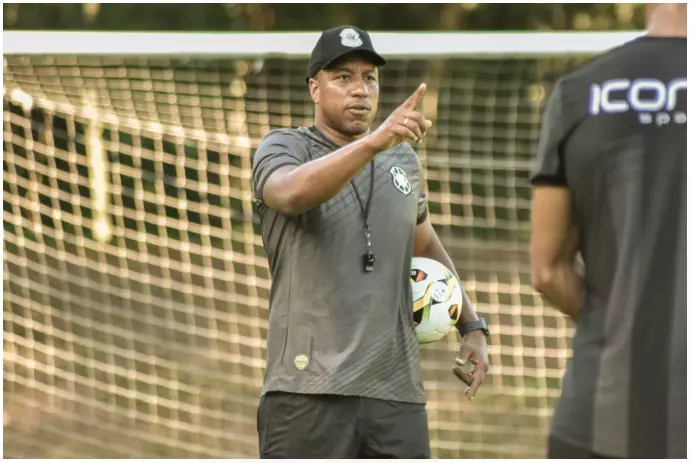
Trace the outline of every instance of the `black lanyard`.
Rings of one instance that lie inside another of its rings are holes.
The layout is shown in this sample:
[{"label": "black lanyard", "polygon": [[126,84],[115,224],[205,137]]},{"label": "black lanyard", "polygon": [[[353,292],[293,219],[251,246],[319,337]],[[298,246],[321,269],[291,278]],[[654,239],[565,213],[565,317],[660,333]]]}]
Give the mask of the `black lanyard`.
[{"label": "black lanyard", "polygon": [[363,267],[365,272],[373,272],[376,258],[374,254],[372,253],[371,232],[368,222],[369,212],[374,190],[375,168],[374,160],[372,160],[370,164],[370,189],[367,200],[366,205],[364,206],[353,179],[350,183],[353,189],[360,208],[363,221],[363,228],[365,240],[365,252],[363,255]]},{"label": "black lanyard", "polygon": [[[363,228],[365,240],[365,252],[362,257],[363,261],[363,268],[365,272],[373,272],[376,256],[372,253],[371,232],[368,222],[370,207],[374,191],[375,169],[375,162],[373,158],[370,164],[371,173],[370,178],[370,189],[366,204],[364,206],[353,179],[349,182],[353,189],[360,208],[363,222]],[[331,145],[335,149],[339,149],[334,143],[321,133],[321,131],[315,126],[310,126],[309,130]]]}]

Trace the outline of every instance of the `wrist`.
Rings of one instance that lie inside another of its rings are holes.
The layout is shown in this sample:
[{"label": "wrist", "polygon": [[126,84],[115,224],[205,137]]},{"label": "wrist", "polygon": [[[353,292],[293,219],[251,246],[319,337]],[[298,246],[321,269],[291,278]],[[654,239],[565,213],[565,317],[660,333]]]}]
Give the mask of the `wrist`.
[{"label": "wrist", "polygon": [[371,158],[376,156],[379,152],[383,151],[383,150],[378,143],[376,137],[377,137],[376,132],[370,132],[367,136],[363,137],[360,141],[362,147],[366,154]]},{"label": "wrist", "polygon": [[484,335],[486,338],[490,336],[489,330],[487,324],[483,318],[478,318],[477,320],[465,323],[458,323],[456,327],[463,339],[463,337],[472,333],[478,333]]}]

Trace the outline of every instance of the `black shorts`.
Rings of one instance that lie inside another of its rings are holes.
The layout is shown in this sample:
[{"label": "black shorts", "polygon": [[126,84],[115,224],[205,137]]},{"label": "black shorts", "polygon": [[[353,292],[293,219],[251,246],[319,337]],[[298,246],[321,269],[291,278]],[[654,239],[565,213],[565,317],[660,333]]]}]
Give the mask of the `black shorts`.
[{"label": "black shorts", "polygon": [[595,453],[589,450],[574,446],[558,438],[551,436],[549,440],[548,451],[548,459],[599,459],[612,458]]},{"label": "black shorts", "polygon": [[271,392],[261,398],[258,410],[258,426],[260,458],[280,458],[303,459],[330,458],[350,459],[355,458],[430,458],[430,448],[427,413],[425,405],[337,395],[317,395]]}]

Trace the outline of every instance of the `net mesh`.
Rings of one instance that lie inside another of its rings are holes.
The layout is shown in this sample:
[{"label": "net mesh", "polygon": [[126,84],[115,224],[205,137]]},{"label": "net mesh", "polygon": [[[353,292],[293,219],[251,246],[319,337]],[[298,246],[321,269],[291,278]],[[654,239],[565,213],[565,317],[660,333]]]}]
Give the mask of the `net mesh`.
[{"label": "net mesh", "polygon": [[[235,60],[40,56],[5,56],[3,100],[4,278],[4,450],[7,457],[257,457],[256,411],[263,374],[270,279],[250,192],[251,154],[270,128],[309,125],[314,111],[304,83],[306,61],[282,59]],[[473,404],[464,400],[464,387],[450,372],[459,342],[455,335],[421,348],[433,457],[543,457],[547,428],[569,351],[571,326],[531,290],[528,252],[530,191],[527,181],[539,129],[541,109],[551,81],[576,63],[557,58],[478,60],[466,59],[392,60],[382,74],[380,115],[387,115],[423,81],[429,85],[421,107],[434,124],[421,154],[430,191],[430,216],[477,309],[492,324],[491,374]]]}]

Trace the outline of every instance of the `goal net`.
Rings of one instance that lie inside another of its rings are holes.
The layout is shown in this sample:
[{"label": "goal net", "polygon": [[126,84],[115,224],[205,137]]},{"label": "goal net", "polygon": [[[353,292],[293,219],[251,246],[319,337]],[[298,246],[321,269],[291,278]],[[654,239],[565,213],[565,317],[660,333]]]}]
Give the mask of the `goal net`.
[{"label": "goal net", "polygon": [[[3,89],[4,451],[6,457],[142,457],[208,458],[257,457],[256,411],[263,375],[270,280],[250,190],[251,155],[271,128],[311,125],[314,110],[304,82],[308,56],[317,34],[103,34],[6,32]],[[373,34],[374,43],[391,62],[382,72],[380,116],[386,116],[422,82],[429,84],[421,107],[434,126],[420,152],[430,192],[430,216],[478,310],[492,326],[490,375],[474,402],[469,403],[451,369],[459,344],[455,334],[421,349],[434,457],[543,457],[548,425],[570,349],[571,325],[531,290],[528,252],[530,189],[527,181],[539,130],[542,106],[556,78],[595,53],[627,41],[634,34],[455,34]]]}]

